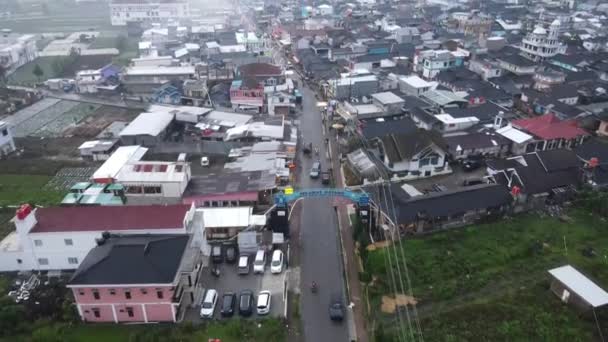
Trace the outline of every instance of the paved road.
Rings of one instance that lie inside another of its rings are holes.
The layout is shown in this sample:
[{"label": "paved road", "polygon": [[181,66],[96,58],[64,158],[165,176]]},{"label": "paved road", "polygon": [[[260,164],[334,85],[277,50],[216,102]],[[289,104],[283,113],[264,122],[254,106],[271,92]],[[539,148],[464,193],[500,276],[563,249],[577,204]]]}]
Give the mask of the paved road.
[{"label": "paved road", "polygon": [[[332,323],[329,318],[328,306],[332,296],[340,296],[346,305],[339,238],[337,227],[337,216],[330,199],[306,199],[297,204],[302,206],[299,218],[300,222],[300,258],[302,291],[301,302],[302,326],[305,340],[310,342],[327,341],[333,341],[337,342],[348,341],[348,333],[346,321],[340,324]],[[300,117],[300,131],[303,142],[307,143],[311,142],[320,148],[320,158],[324,171],[329,167],[329,162],[325,157],[324,139],[321,116],[316,106],[316,100],[312,91],[307,88],[303,88],[303,113]],[[299,188],[315,188],[322,187],[320,180],[313,180],[309,178],[308,174],[314,158],[302,157],[299,170]],[[319,284],[319,292],[313,295],[309,288],[313,280]]]}]

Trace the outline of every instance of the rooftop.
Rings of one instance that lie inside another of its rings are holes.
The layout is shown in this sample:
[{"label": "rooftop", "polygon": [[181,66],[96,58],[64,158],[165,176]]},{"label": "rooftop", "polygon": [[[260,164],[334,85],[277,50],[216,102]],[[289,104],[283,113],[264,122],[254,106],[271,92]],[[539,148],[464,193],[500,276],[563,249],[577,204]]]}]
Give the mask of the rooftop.
[{"label": "rooftop", "polygon": [[103,245],[94,247],[87,255],[71,279],[69,285],[75,286],[80,285],[89,285],[160,284],[173,284],[179,271],[183,256],[187,247],[189,239],[189,235],[128,235],[126,236],[111,236]]},{"label": "rooftop", "polygon": [[608,293],[573,267],[568,265],[549,270],[549,273],[567,287],[591,306],[595,308],[601,306],[608,304]]},{"label": "rooftop", "polygon": [[576,137],[589,135],[586,131],[578,127],[576,121],[561,121],[553,114],[546,114],[542,116],[532,118],[516,120],[512,122],[513,126],[523,129],[532,134],[544,140],[561,138],[566,139],[571,139]]},{"label": "rooftop", "polygon": [[207,228],[220,228],[243,227],[249,227],[252,215],[253,207],[228,207],[224,208],[203,208],[204,226]]},{"label": "rooftop", "polygon": [[131,161],[137,161],[141,159],[148,150],[149,149],[139,146],[121,146],[95,171],[92,178],[97,180],[102,179],[112,179],[116,177],[125,164]]},{"label": "rooftop", "polygon": [[377,100],[378,101],[383,104],[395,104],[404,102],[404,100],[400,97],[391,92],[383,92],[379,93],[376,93],[371,95],[373,99]]},{"label": "rooftop", "polygon": [[175,117],[175,114],[164,112],[146,112],[139,115],[124,129],[121,131],[120,136],[146,135],[157,136],[168,127]]},{"label": "rooftop", "polygon": [[190,209],[190,205],[143,205],[141,206],[97,206],[75,207],[55,207],[39,208],[34,211],[37,222],[30,233],[97,231],[132,231],[154,229],[184,229],[184,222],[186,214]]}]

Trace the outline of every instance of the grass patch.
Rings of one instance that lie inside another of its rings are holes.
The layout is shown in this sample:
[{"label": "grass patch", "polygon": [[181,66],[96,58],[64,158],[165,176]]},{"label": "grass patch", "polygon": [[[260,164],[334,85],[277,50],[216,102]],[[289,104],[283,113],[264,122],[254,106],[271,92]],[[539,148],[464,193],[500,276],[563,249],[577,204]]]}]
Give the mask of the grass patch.
[{"label": "grass patch", "polygon": [[[223,342],[249,342],[260,341],[281,342],[285,340],[285,328],[282,322],[276,319],[246,320],[236,319],[210,322],[196,326],[187,324],[129,325],[107,324],[80,324],[68,327],[60,324],[46,324],[34,331],[33,336],[41,335],[38,331],[45,331],[44,340],[63,341],[109,342],[156,341],[160,342],[171,341],[191,342],[206,341],[212,338],[219,339]],[[0,341],[16,341],[8,338]],[[53,331],[49,335],[48,331]]]},{"label": "grass patch", "polygon": [[[383,294],[390,294],[389,285],[390,277],[385,266],[385,257],[390,253],[394,260],[396,251],[400,261],[404,254],[407,259],[414,296],[419,300],[418,308],[423,321],[423,329],[426,340],[579,340],[571,337],[578,336],[585,341],[593,330],[594,322],[585,318],[579,319],[572,308],[561,305],[558,299],[548,291],[549,277],[546,270],[566,264],[571,264],[598,282],[603,288],[608,288],[608,269],[605,257],[608,253],[608,223],[581,210],[572,210],[570,223],[553,218],[542,218],[537,215],[528,215],[490,224],[479,225],[457,230],[447,231],[423,238],[407,240],[396,246],[368,252],[366,268],[376,279],[370,287],[371,305],[376,317],[386,321],[388,317],[380,314],[380,299]],[[589,258],[583,255],[581,250],[592,247],[597,256]],[[426,333],[435,338],[427,338]]]},{"label": "grass patch", "polygon": [[[60,77],[55,71],[53,65],[55,61],[59,61],[67,57],[52,56],[54,57],[48,57],[39,57],[34,61],[26,64],[19,68],[13,73],[8,76],[8,82],[11,84],[25,85],[32,86],[37,83],[42,82],[48,79]],[[40,80],[32,73],[36,65],[40,66],[44,73]]]},{"label": "grass patch", "polygon": [[24,203],[29,203],[43,205],[55,205],[59,203],[65,194],[63,192],[45,189],[44,187],[52,177],[41,175],[24,175],[0,174],[0,207],[12,205],[18,205]]}]

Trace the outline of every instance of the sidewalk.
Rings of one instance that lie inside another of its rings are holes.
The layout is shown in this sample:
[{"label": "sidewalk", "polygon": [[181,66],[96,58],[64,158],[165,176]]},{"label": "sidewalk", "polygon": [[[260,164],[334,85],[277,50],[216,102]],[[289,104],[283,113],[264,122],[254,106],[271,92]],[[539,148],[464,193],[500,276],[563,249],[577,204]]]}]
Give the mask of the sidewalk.
[{"label": "sidewalk", "polygon": [[[357,342],[366,342],[369,340],[364,312],[364,302],[361,293],[361,284],[359,280],[359,270],[357,257],[355,253],[355,243],[353,237],[347,205],[340,205],[337,210],[340,233],[342,242],[344,265],[346,276],[348,294],[350,301],[354,304],[353,313],[356,332]],[[336,143],[334,139],[330,137],[330,145],[332,160],[332,167],[334,171],[335,188],[344,188],[344,182]]]}]

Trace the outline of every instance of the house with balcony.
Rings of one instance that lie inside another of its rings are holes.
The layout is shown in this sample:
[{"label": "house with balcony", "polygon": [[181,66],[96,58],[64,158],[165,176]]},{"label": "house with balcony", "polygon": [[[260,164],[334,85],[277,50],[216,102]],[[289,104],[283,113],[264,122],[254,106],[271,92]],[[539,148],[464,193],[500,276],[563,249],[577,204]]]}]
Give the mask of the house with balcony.
[{"label": "house with balcony", "polygon": [[242,111],[246,111],[255,113],[259,113],[263,111],[264,103],[264,85],[263,81],[259,81],[254,78],[246,78],[232,81],[230,89],[230,100],[233,110]]},{"label": "house with balcony", "polygon": [[88,253],[66,286],[72,291],[80,317],[84,322],[103,323],[101,322],[128,323],[175,322],[183,318],[186,308],[195,301],[194,292],[199,281],[202,264],[200,250],[191,247],[192,235],[162,235],[107,235]]},{"label": "house with balcony", "polygon": [[422,77],[428,79],[434,79],[440,71],[458,67],[463,65],[464,59],[468,54],[465,50],[459,49],[457,51],[441,50],[428,50],[419,52],[414,58],[415,70],[421,73]]},{"label": "house with balcony", "polygon": [[199,239],[203,229],[202,220],[195,219],[195,208],[190,205],[149,205],[127,206],[70,206],[38,208],[33,209],[27,204],[18,209],[14,219],[15,231],[11,232],[0,243],[0,271],[24,271],[73,270],[79,267],[89,252],[97,245],[97,241],[107,234],[138,234],[157,235],[161,234],[194,235]]},{"label": "house with balcony", "polygon": [[575,120],[560,120],[554,113],[550,113],[540,116],[531,118],[515,120],[511,122],[511,126],[528,136],[528,139],[524,139],[521,143],[517,143],[512,146],[512,153],[517,155],[531,152],[565,148],[571,149],[579,145],[589,136],[588,132],[579,127]]},{"label": "house with balcony", "polygon": [[382,136],[378,141],[378,156],[384,163],[387,169],[393,174],[393,178],[405,179],[407,180],[452,173],[452,171],[447,162],[447,147],[445,142],[439,133],[422,129],[418,129],[405,133],[393,133]]},{"label": "house with balcony", "polygon": [[282,69],[280,67],[267,63],[251,63],[249,64],[245,64],[238,67],[235,78],[240,79],[250,79],[254,80],[259,83],[263,83],[264,86],[272,86],[279,85],[285,83],[285,76]]}]

